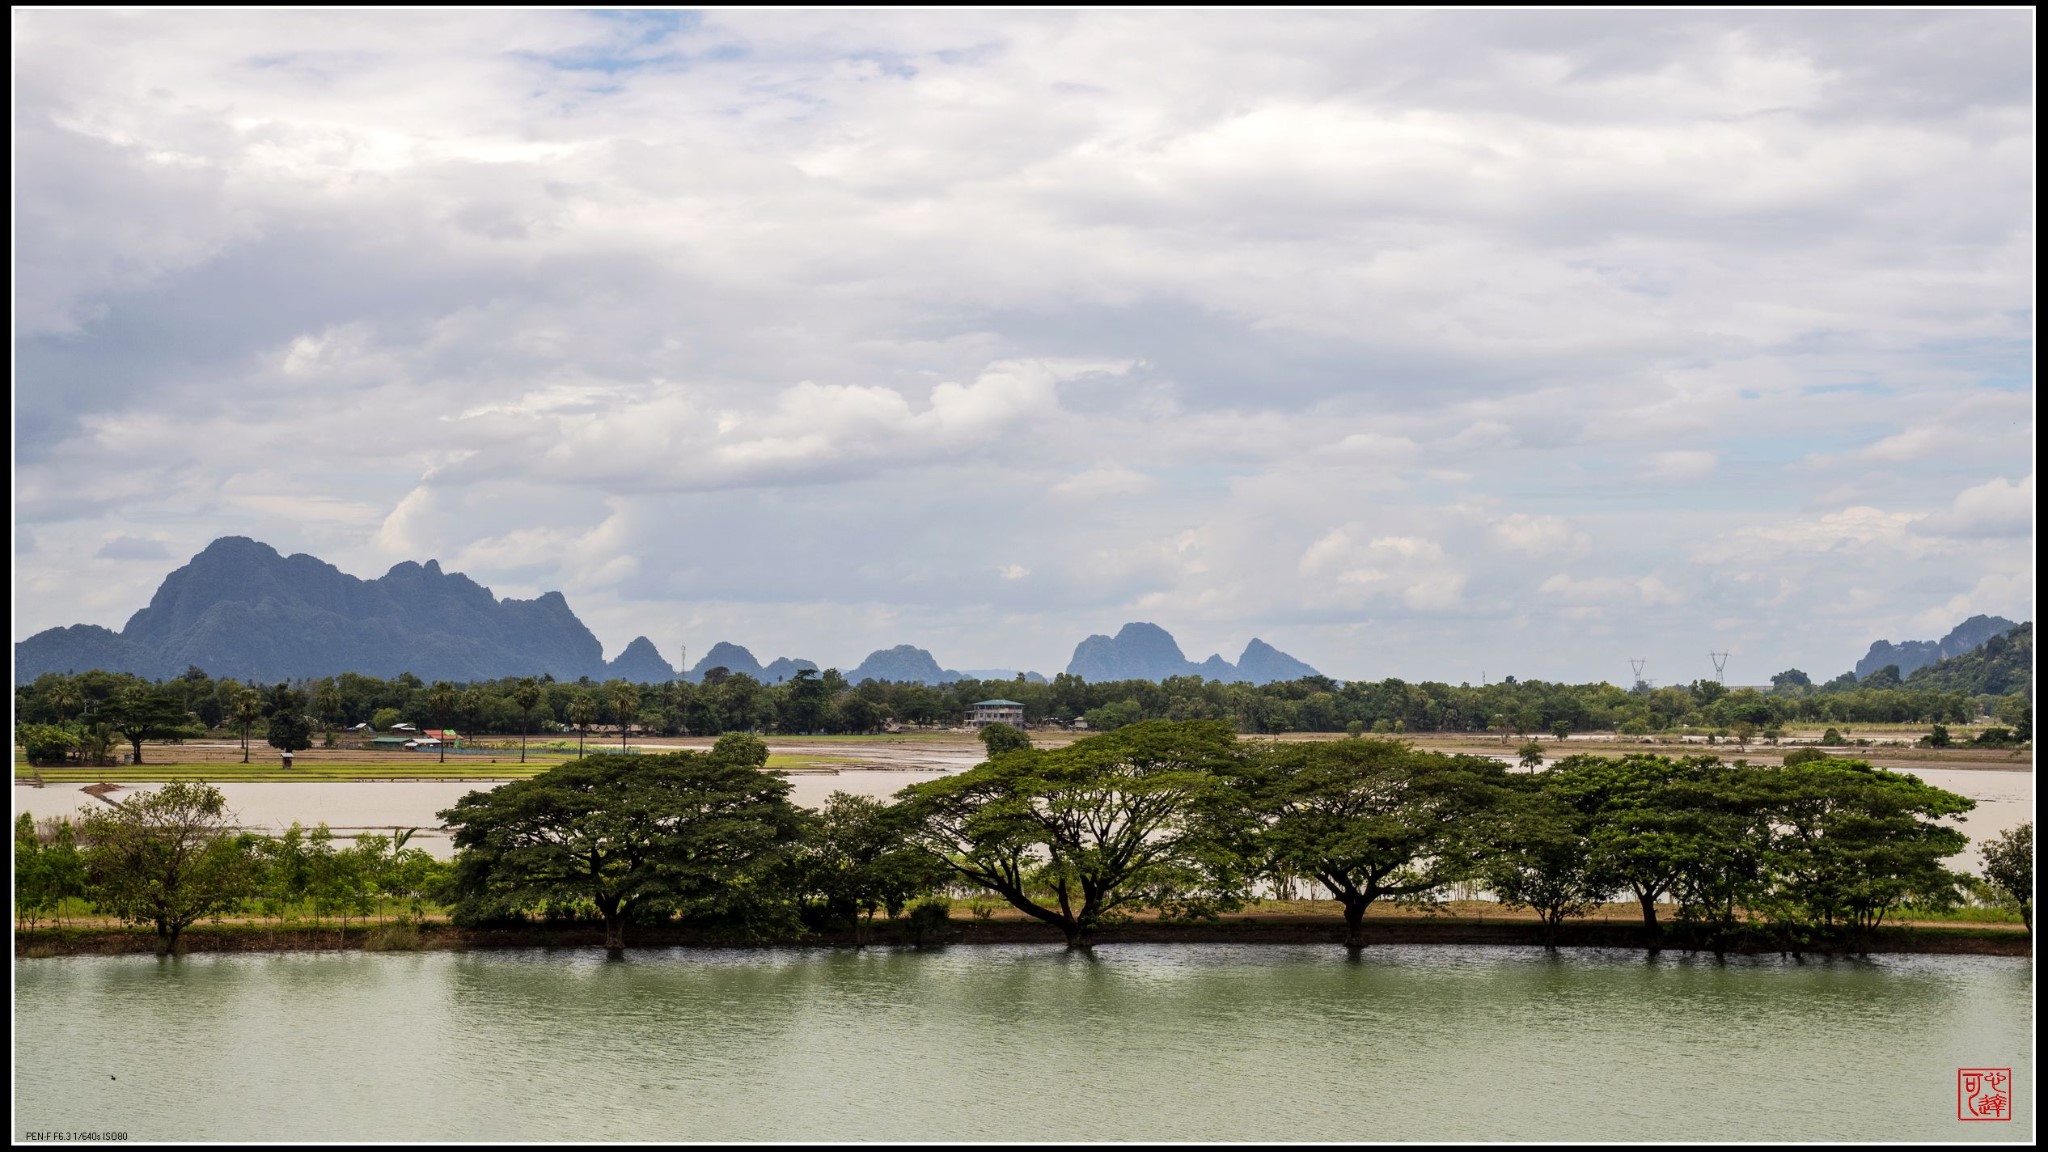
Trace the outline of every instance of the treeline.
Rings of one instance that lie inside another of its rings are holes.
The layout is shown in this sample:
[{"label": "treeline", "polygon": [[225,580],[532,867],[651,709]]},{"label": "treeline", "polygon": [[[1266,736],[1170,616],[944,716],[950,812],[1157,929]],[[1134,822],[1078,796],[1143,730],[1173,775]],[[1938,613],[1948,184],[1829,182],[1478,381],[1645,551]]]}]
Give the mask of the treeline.
[{"label": "treeline", "polygon": [[714,668],[701,683],[558,682],[547,678],[429,684],[409,675],[386,679],[351,674],[284,685],[247,685],[193,668],[177,679],[152,683],[121,673],[48,674],[16,689],[18,724],[40,726],[38,750],[88,759],[125,740],[140,754],[142,741],[222,729],[258,734],[278,747],[307,747],[315,734],[367,725],[381,732],[401,723],[494,735],[628,729],[658,735],[717,735],[725,732],[868,733],[893,725],[957,725],[975,701],[996,697],[1022,702],[1028,724],[1085,725],[1101,732],[1146,720],[1217,720],[1247,735],[1292,732],[1494,732],[1512,734],[1612,731],[1634,735],[1684,728],[1767,738],[1786,723],[1969,723],[1990,715],[2031,738],[2031,702],[2028,696],[1981,697],[1900,686],[1823,691],[1793,683],[1765,692],[1700,680],[1685,688],[1515,681],[1479,686],[1391,680],[1340,683],[1321,676],[1259,686],[1191,677],[1094,683],[1063,674],[1048,682],[966,680],[943,685],[867,681],[851,685],[835,670],[809,672],[776,686]]},{"label": "treeline", "polygon": [[[454,836],[455,863],[438,877],[425,865],[388,890],[445,904],[459,925],[586,920],[602,923],[608,947],[623,948],[631,927],[687,920],[777,939],[851,928],[858,939],[878,914],[944,921],[949,896],[973,893],[1006,902],[1085,950],[1100,929],[1145,908],[1173,917],[1211,917],[1262,895],[1325,891],[1343,905],[1348,946],[1365,945],[1363,917],[1374,902],[1438,900],[1454,885],[1477,884],[1539,914],[1553,943],[1558,925],[1617,897],[1638,901],[1650,937],[1712,948],[1853,938],[1904,906],[1950,908],[1985,885],[1944,866],[1967,839],[1937,820],[1971,811],[1974,802],[1908,776],[1814,754],[1773,766],[1648,755],[1568,758],[1545,772],[1513,773],[1491,758],[1424,751],[1388,738],[1295,742],[1241,741],[1225,723],[1152,721],[1045,750],[998,726],[989,731],[990,758],[974,769],[909,787],[888,803],[836,793],[820,813],[793,806],[758,737],[728,734],[708,753],[589,756],[464,799],[440,815]],[[173,785],[53,833],[38,860],[69,850],[83,898],[128,920],[154,925],[168,948],[192,919],[327,891],[303,872],[303,853],[228,830],[218,794],[201,785]],[[1989,882],[2031,922],[2031,826],[1989,847]],[[364,877],[403,857],[373,839],[358,841]],[[1659,906],[1673,903],[1675,922],[1660,922]]]},{"label": "treeline", "polygon": [[412,833],[362,835],[339,845],[324,824],[309,831],[297,824],[278,837],[235,829],[220,791],[204,784],[178,782],[82,812],[78,819],[17,817],[14,844],[14,892],[16,920],[30,927],[79,907],[154,929],[164,950],[174,950],[182,933],[196,921],[247,914],[285,923],[364,920],[388,915],[417,922],[446,887],[451,867],[407,843]]}]

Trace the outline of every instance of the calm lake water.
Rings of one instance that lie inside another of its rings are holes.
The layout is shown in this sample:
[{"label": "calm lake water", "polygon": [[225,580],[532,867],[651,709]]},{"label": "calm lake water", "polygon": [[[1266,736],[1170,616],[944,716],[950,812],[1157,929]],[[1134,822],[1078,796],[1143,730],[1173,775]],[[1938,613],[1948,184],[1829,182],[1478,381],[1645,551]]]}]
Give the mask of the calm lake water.
[{"label": "calm lake water", "polygon": [[[607,963],[598,952],[355,954],[28,960],[15,968],[15,1138],[45,1130],[126,1132],[132,1140],[1025,1139],[2029,1140],[2033,1134],[2030,962],[1986,957],[1900,957],[1796,963],[1485,948],[1378,948],[1355,964],[1331,947],[1105,946],[1093,961],[1038,947],[958,947],[942,951],[652,951]],[[2011,1066],[2018,1086],[2014,1123],[1955,1121],[1956,1067]]]}]

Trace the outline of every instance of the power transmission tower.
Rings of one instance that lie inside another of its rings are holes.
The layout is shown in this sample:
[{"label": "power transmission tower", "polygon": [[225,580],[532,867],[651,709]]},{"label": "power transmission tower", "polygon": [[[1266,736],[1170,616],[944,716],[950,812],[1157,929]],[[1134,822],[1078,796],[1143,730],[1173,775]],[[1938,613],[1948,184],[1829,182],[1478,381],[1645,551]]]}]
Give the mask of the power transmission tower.
[{"label": "power transmission tower", "polygon": [[1632,670],[1632,679],[1639,682],[1643,679],[1642,675],[1647,663],[1646,658],[1630,658],[1629,663]]},{"label": "power transmission tower", "polygon": [[1725,667],[1730,654],[1726,652],[1710,652],[1710,657],[1715,668],[1717,682],[1725,684]]}]

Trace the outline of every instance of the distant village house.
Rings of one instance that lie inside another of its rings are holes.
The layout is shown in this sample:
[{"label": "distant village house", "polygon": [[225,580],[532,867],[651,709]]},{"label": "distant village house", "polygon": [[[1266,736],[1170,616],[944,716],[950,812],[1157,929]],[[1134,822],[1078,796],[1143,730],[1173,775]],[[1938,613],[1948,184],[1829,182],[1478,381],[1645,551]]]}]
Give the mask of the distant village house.
[{"label": "distant village house", "polygon": [[967,721],[970,727],[979,729],[990,723],[1004,723],[1020,729],[1025,727],[1025,706],[1019,702],[1002,699],[996,699],[973,703]]}]

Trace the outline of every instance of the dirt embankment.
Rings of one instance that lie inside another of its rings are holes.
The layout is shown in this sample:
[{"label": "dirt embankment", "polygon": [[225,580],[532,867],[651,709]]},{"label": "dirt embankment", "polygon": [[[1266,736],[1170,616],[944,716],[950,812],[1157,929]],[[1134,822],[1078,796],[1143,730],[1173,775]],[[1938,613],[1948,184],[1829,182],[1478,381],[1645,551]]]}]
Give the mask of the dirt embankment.
[{"label": "dirt embankment", "polygon": [[[465,929],[431,922],[418,929],[371,926],[281,929],[257,924],[200,925],[185,931],[179,951],[188,953],[361,950],[386,951],[539,948],[598,949],[604,944],[599,925],[528,925],[511,928]],[[1342,919],[1316,915],[1266,915],[1190,923],[1145,921],[1117,925],[1099,932],[1096,944],[1342,944]],[[2031,955],[2031,938],[2023,931],[1977,926],[1886,927],[1859,939],[1809,942],[1798,954],[1870,954],[1885,953]],[[1413,917],[1368,920],[1369,945],[1539,946],[1544,942],[1540,925],[1532,922]],[[150,954],[158,950],[158,938],[151,931],[91,926],[16,931],[16,958],[80,955]],[[742,938],[727,930],[688,925],[631,927],[626,935],[630,948],[852,946],[852,933],[826,933],[786,939]],[[930,944],[1060,944],[1062,936],[1050,926],[1020,919],[955,919]],[[1558,932],[1559,947],[1649,950],[1653,944],[1639,924],[1595,921],[1566,923]],[[868,942],[880,947],[915,944],[908,924],[898,921],[875,923]],[[1760,940],[1724,944],[1723,951],[1736,954],[1792,953],[1787,946]],[[1674,933],[1655,941],[1660,950],[1695,950]]]}]

